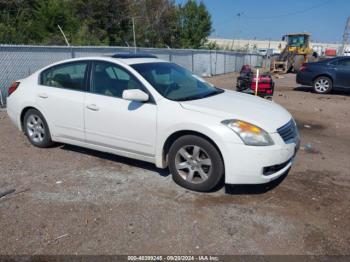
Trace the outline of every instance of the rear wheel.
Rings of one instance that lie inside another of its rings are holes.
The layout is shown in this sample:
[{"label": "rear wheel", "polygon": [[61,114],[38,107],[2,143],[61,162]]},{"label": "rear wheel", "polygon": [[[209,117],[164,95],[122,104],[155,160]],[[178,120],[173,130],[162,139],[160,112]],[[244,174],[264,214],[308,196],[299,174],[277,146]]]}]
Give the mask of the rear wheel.
[{"label": "rear wheel", "polygon": [[332,81],[329,77],[323,76],[316,78],[313,84],[313,88],[316,93],[323,94],[329,93],[332,89]]},{"label": "rear wheel", "polygon": [[43,116],[39,111],[34,109],[30,109],[25,113],[23,125],[24,131],[29,140],[34,146],[44,148],[52,146],[53,144],[48,126]]},{"label": "rear wheel", "polygon": [[205,139],[194,135],[186,135],[176,140],[170,149],[168,158],[170,171],[175,182],[180,185],[191,190],[205,192],[211,191],[219,185],[224,175],[224,166],[220,154],[214,145]]}]

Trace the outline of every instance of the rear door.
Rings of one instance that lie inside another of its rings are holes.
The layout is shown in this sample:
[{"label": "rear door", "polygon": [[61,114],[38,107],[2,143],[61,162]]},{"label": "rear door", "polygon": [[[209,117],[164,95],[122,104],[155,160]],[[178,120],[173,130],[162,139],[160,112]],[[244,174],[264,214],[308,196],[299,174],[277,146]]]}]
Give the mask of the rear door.
[{"label": "rear door", "polygon": [[49,125],[51,134],[54,137],[83,141],[84,139],[84,124],[83,111],[86,87],[86,83],[88,68],[88,61],[78,61],[76,62],[72,62],[60,64],[47,69],[41,73],[38,85],[36,91],[36,98],[39,109],[43,114]]},{"label": "rear door", "polygon": [[336,66],[336,81],[335,86],[345,88],[350,88],[350,58],[344,58],[340,60],[339,60]]}]

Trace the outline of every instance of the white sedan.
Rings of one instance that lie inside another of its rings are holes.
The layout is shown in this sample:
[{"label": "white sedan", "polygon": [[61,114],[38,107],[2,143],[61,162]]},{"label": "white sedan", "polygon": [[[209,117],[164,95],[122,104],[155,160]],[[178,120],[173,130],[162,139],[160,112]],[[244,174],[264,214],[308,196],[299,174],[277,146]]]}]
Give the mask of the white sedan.
[{"label": "white sedan", "polygon": [[149,55],[120,55],[71,59],[48,66],[21,80],[14,82],[9,89],[7,103],[7,111],[9,116],[19,129],[23,131],[33,145],[41,148],[50,147],[55,142],[70,144],[154,163],[159,168],[169,168],[175,182],[189,189],[199,191],[211,191],[223,181],[228,184],[259,184],[271,181],[288,172],[291,166],[299,144],[299,134],[295,123],[290,113],[276,103],[252,96],[217,88],[178,65],[161,60]]}]

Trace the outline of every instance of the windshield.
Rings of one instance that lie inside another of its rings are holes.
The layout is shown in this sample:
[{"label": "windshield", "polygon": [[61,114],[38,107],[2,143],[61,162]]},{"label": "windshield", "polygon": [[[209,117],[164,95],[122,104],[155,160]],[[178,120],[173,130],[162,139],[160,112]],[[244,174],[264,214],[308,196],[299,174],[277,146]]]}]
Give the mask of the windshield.
[{"label": "windshield", "polygon": [[305,36],[289,36],[288,39],[288,44],[293,47],[303,47],[305,44]]},{"label": "windshield", "polygon": [[211,85],[201,78],[192,74],[191,72],[175,64],[163,62],[158,62],[154,63],[147,63],[130,65],[145,78],[161,95],[168,99],[176,101],[182,101],[199,99],[218,94],[224,92],[224,91]]}]

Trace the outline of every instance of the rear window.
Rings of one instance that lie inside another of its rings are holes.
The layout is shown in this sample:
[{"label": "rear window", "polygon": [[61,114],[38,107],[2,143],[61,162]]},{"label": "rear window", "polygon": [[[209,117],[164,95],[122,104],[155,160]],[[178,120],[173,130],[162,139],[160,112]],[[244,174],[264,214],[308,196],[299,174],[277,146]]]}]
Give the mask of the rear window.
[{"label": "rear window", "polygon": [[75,63],[70,63],[58,65],[50,68],[41,73],[40,84],[42,85],[61,88],[70,89],[81,91],[85,90],[85,76],[87,68],[87,62],[73,62]]}]

